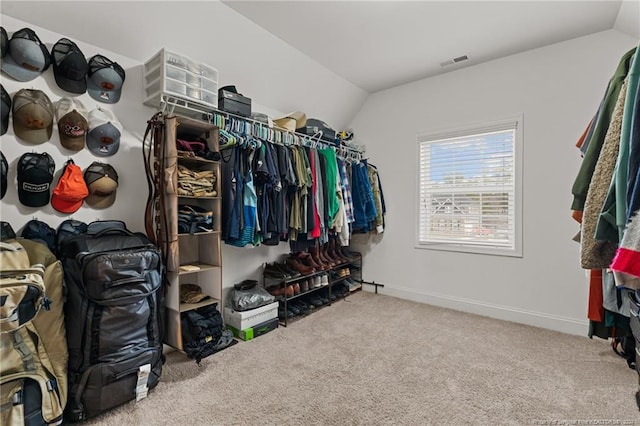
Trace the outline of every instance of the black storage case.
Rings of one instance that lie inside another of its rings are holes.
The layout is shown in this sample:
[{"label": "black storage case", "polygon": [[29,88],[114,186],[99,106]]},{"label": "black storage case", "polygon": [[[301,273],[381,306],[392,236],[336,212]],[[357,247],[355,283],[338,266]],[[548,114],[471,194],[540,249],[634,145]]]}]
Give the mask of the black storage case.
[{"label": "black storage case", "polygon": [[306,120],[306,126],[296,129],[296,133],[301,133],[309,136],[313,136],[321,131],[322,133],[321,139],[329,143],[334,144],[336,143],[336,132],[331,128],[324,122],[320,120],[311,118]]},{"label": "black storage case", "polygon": [[220,89],[218,93],[218,107],[219,109],[227,112],[245,117],[251,117],[251,99],[237,93],[222,89]]}]

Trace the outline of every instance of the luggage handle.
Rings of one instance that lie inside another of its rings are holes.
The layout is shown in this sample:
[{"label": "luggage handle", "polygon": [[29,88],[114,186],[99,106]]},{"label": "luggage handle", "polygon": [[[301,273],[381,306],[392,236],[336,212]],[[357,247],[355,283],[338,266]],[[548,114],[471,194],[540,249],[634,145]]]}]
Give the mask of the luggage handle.
[{"label": "luggage handle", "polygon": [[130,231],[126,229],[118,228],[108,228],[110,229],[106,229],[102,230],[95,234],[95,237],[98,238],[104,235],[113,234],[120,234],[129,236],[133,236],[135,234]]}]

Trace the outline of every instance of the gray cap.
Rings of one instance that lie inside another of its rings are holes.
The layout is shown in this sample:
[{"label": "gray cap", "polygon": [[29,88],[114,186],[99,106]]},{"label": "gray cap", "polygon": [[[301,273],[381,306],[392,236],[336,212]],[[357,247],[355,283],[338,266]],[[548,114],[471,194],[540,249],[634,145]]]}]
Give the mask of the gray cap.
[{"label": "gray cap", "polygon": [[3,58],[2,63],[1,70],[15,80],[24,82],[33,80],[48,68],[50,64],[50,55],[44,43],[41,41],[33,30],[29,28],[24,28],[15,32],[8,43],[8,51]]}]

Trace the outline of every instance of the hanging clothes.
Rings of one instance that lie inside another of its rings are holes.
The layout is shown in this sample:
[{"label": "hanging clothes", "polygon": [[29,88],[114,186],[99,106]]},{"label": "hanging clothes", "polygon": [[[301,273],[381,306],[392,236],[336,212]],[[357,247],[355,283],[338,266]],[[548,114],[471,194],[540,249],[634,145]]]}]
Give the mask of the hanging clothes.
[{"label": "hanging clothes", "polygon": [[621,89],[605,139],[589,185],[583,213],[581,232],[581,247],[580,256],[582,269],[601,269],[608,268],[616,252],[617,244],[610,241],[597,238],[596,229],[603,204],[605,200],[614,171],[620,145],[620,134],[622,123],[623,109],[627,86],[625,79]]},{"label": "hanging clothes", "polygon": [[[303,146],[298,138],[288,134],[264,133],[267,137],[277,139],[274,143],[265,141],[255,132],[256,128],[238,119],[230,118],[220,122],[220,145],[222,153],[221,181],[224,189],[222,204],[222,237],[226,243],[236,246],[276,245],[283,241],[289,241],[292,251],[302,251],[329,242],[330,238],[338,238],[343,245],[347,245],[356,222],[353,188],[360,188],[363,196],[357,199],[365,202],[361,211],[367,215],[362,218],[363,225],[359,232],[368,232],[384,220],[377,214],[384,211],[384,200],[380,193],[379,176],[372,172],[370,177],[365,163],[355,179],[360,179],[360,184],[353,182],[352,159],[338,158],[336,147],[318,147],[318,141],[306,140]],[[371,182],[376,182],[373,190]]]},{"label": "hanging clothes", "polygon": [[343,197],[345,208],[345,212],[347,219],[347,223],[350,224],[354,222],[353,203],[351,191],[349,174],[347,170],[346,162],[343,160],[339,160],[338,163],[341,182],[342,195]]},{"label": "hanging clothes", "polygon": [[339,204],[337,196],[336,187],[337,165],[335,152],[331,149],[327,148],[328,149],[319,149],[318,153],[325,158],[326,166],[326,170],[325,179],[327,191],[326,194],[327,198],[328,218],[328,223],[330,224],[334,221],[339,208]]},{"label": "hanging clothes", "polygon": [[373,193],[369,179],[366,161],[362,161],[352,166],[352,190],[354,210],[354,216],[355,220],[353,224],[353,233],[367,233],[373,229],[372,224],[377,215]]},{"label": "hanging clothes", "polygon": [[628,199],[628,221],[621,242],[611,266],[615,274],[617,284],[629,288],[640,289],[640,84],[636,91],[636,97],[633,109],[633,115],[629,138],[630,138],[630,171],[635,171],[635,175],[630,180]]},{"label": "hanging clothes", "polygon": [[627,192],[629,165],[630,137],[631,122],[633,115],[633,108],[635,104],[635,98],[640,77],[640,54],[635,53],[627,76],[628,80],[628,90],[625,98],[620,139],[620,149],[613,178],[606,201],[602,208],[603,212],[600,220],[598,226],[610,226],[611,240],[617,242],[621,240],[627,220]]},{"label": "hanging clothes", "polygon": [[[580,244],[580,266],[590,270],[590,284],[588,317],[590,322],[589,337],[595,336],[603,338],[631,336],[629,322],[629,309],[624,305],[623,296],[639,286],[640,269],[636,271],[639,276],[625,275],[623,261],[624,244],[618,247],[619,241],[632,241],[633,227],[629,221],[628,188],[630,180],[629,171],[638,170],[638,157],[632,147],[634,120],[637,116],[636,105],[640,72],[640,62],[635,48],[622,55],[613,77],[609,80],[605,96],[600,103],[596,114],[577,144],[584,154],[580,169],[572,187],[572,217],[581,223]],[[634,266],[640,264],[640,256]],[[640,237],[638,246],[640,255]]]},{"label": "hanging clothes", "polygon": [[376,209],[376,216],[373,222],[373,229],[375,229],[377,233],[382,233],[384,230],[384,215],[386,212],[384,206],[384,201],[377,169],[372,164],[367,164],[367,172],[372,190],[373,197]]},{"label": "hanging clothes", "polygon": [[620,61],[614,75],[610,80],[608,89],[602,102],[602,107],[599,112],[594,126],[594,130],[588,142],[588,146],[583,159],[580,169],[572,187],[572,191],[574,198],[570,209],[583,211],[589,184],[609,125],[615,104],[618,98],[619,92],[630,67],[631,60],[635,51],[635,48],[626,53]]},{"label": "hanging clothes", "polygon": [[244,183],[244,177],[241,168],[240,149],[235,146],[228,149],[225,153],[229,153],[227,160],[223,155],[222,172],[222,185],[223,189],[222,204],[222,238],[225,242],[231,239],[239,239],[242,225],[242,198]]}]

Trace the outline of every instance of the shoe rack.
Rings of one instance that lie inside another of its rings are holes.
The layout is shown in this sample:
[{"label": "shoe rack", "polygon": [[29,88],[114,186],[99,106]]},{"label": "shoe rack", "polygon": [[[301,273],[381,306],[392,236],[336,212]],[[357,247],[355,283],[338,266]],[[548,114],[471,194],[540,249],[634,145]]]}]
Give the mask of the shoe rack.
[{"label": "shoe rack", "polygon": [[[181,313],[217,303],[217,309],[221,310],[222,288],[221,224],[221,201],[220,162],[195,156],[187,157],[178,154],[176,147],[176,139],[192,140],[197,137],[204,138],[209,151],[218,152],[218,128],[209,123],[178,115],[165,118],[165,175],[165,180],[169,183],[165,189],[165,199],[164,218],[161,222],[162,236],[168,240],[167,267],[167,275],[168,283],[165,302],[166,308],[166,324],[165,343],[179,350],[183,350],[182,339]],[[178,169],[181,164],[194,171],[213,171],[215,178],[215,193],[209,192],[204,196],[182,195],[177,191],[180,181]],[[178,205],[192,206],[214,214],[211,230],[201,230],[190,233],[180,233],[178,227]],[[180,284],[198,284],[206,298],[197,303],[183,303],[180,299]]]},{"label": "shoe rack", "polygon": [[[322,262],[304,261],[307,255],[303,254],[291,255],[283,262],[266,264],[263,270],[264,285],[271,294],[275,295],[279,305],[278,313],[279,323],[285,327],[291,322],[301,319],[320,309],[346,297],[350,294],[361,289],[362,265],[362,257],[358,254],[352,254],[348,257],[337,257],[325,258]],[[311,258],[320,260],[316,255]],[[318,267],[311,267],[314,262]],[[291,276],[297,272],[298,276]]]}]

